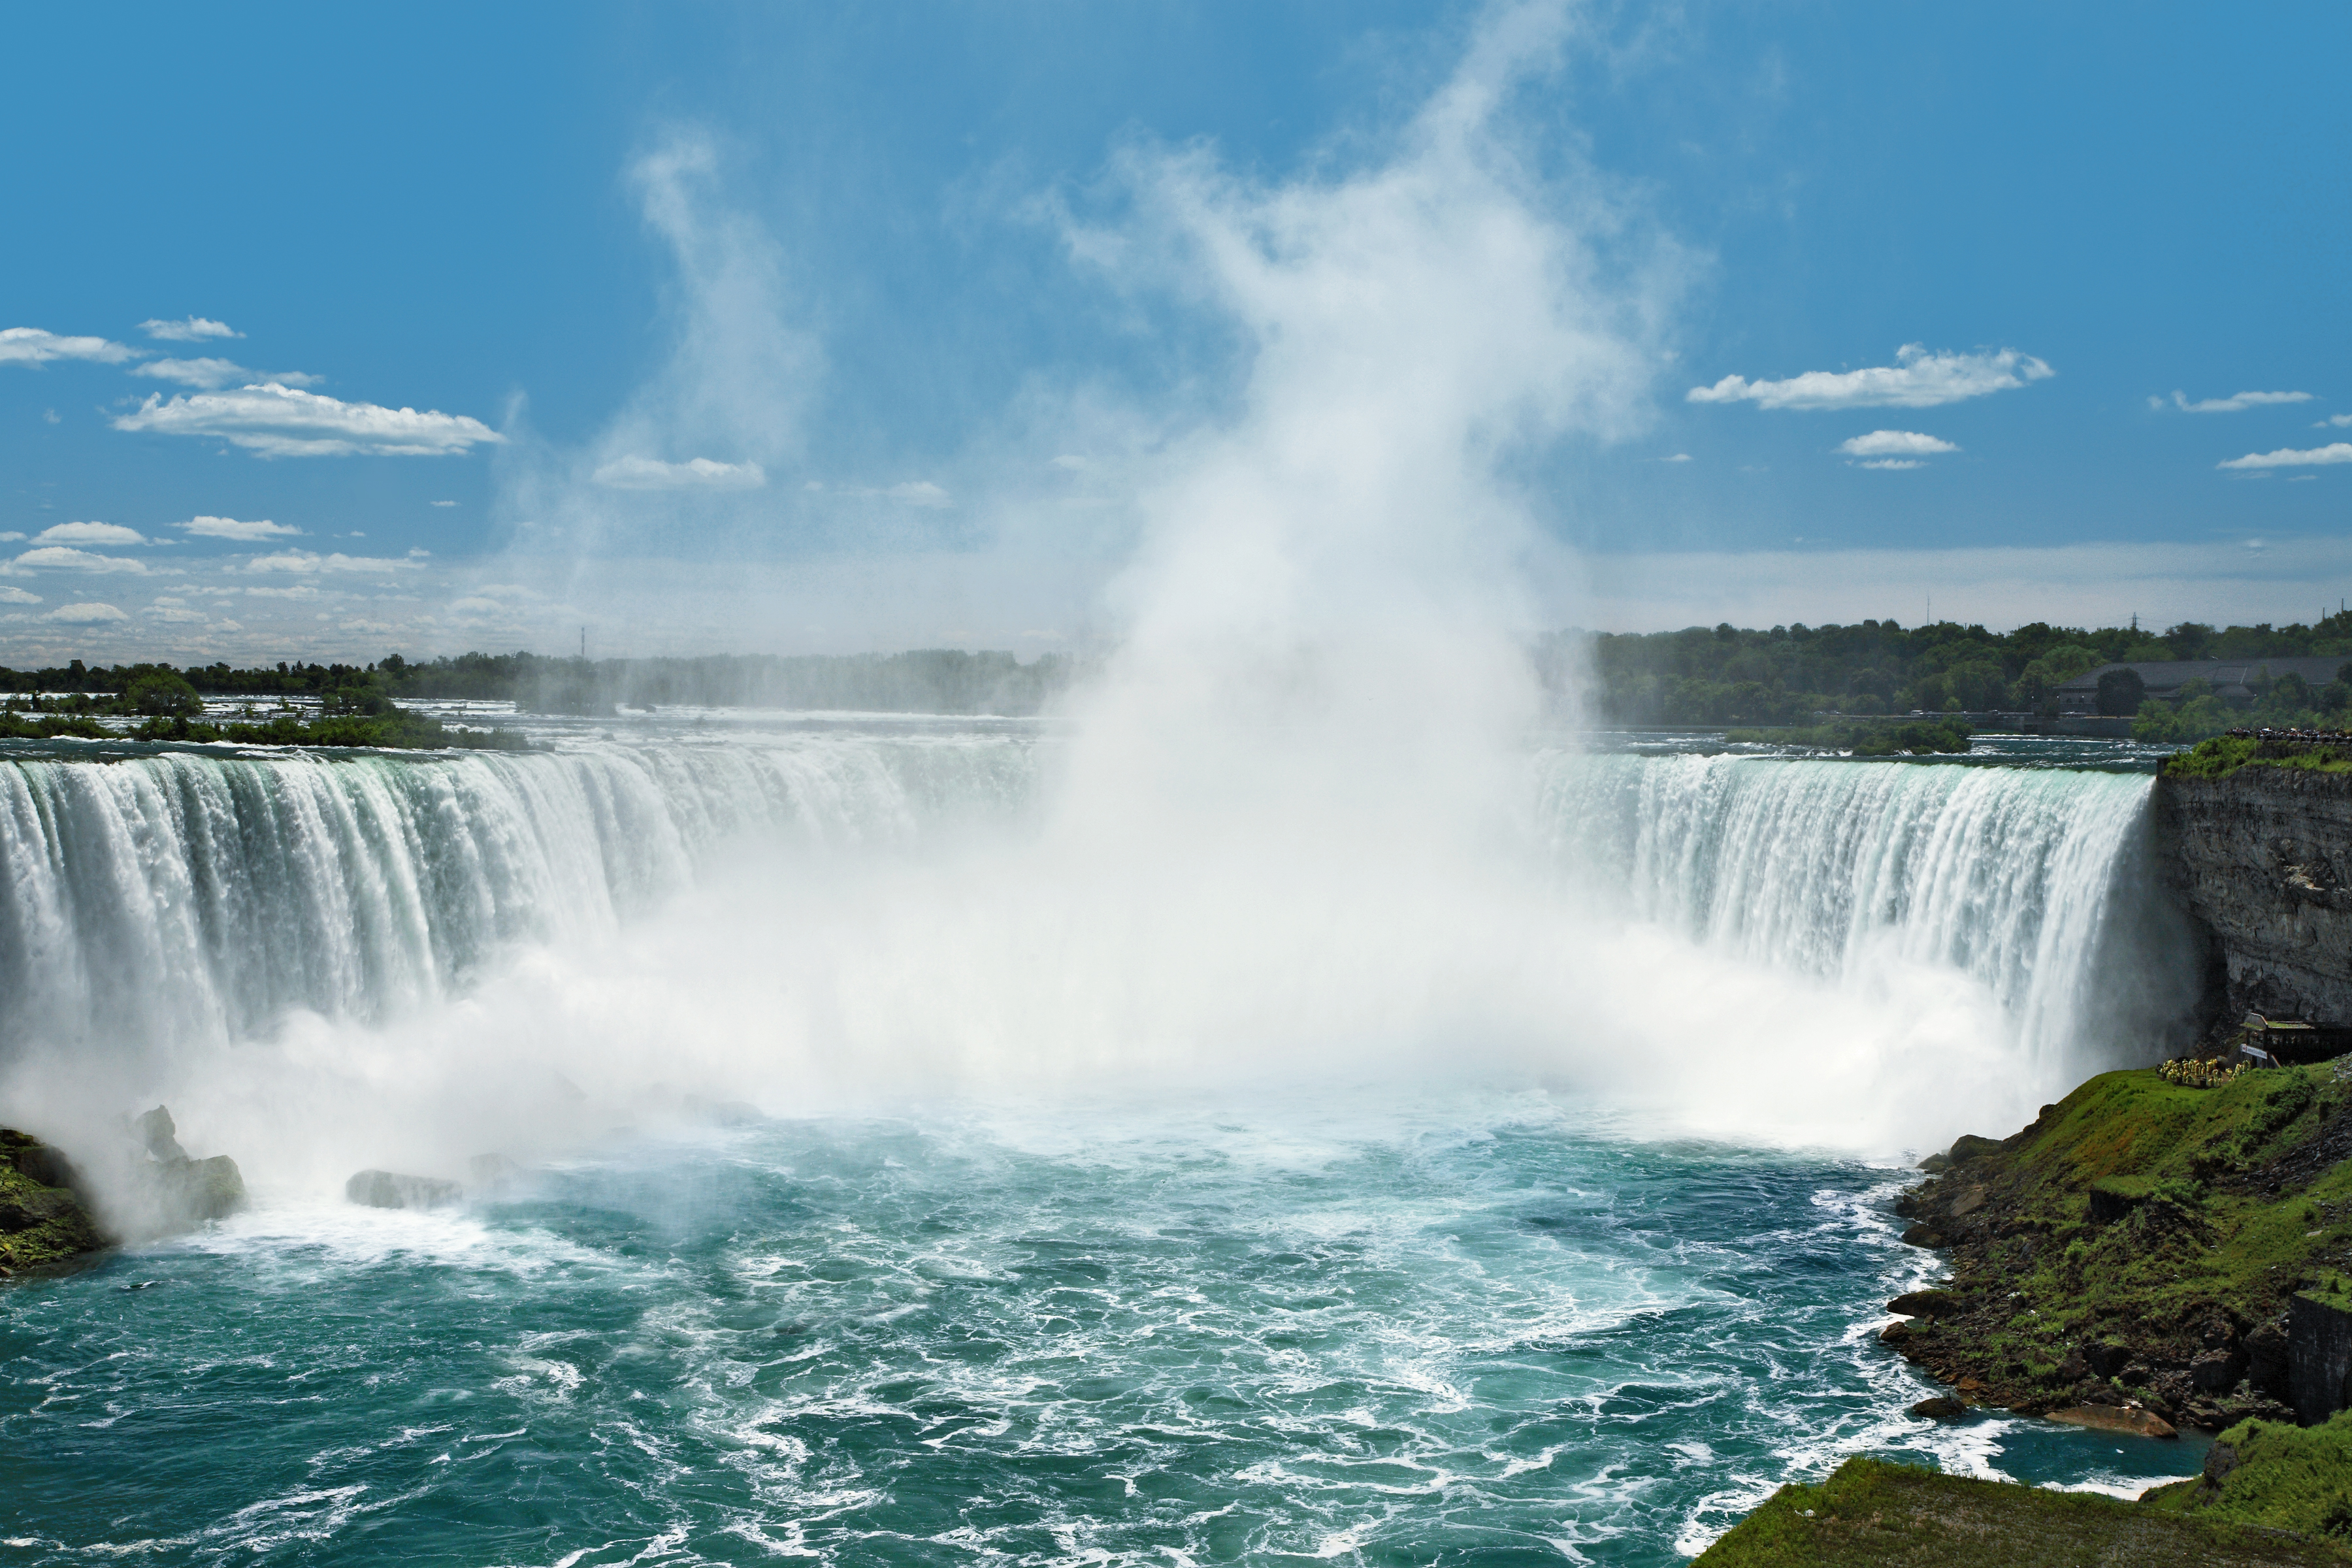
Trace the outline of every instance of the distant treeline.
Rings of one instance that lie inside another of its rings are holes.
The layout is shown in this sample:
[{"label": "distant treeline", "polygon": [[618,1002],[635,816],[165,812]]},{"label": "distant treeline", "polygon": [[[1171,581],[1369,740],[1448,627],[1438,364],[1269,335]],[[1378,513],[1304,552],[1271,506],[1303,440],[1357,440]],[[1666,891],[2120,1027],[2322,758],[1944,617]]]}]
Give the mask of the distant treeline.
[{"label": "distant treeline", "polygon": [[[1590,685],[1592,709],[1609,722],[1699,726],[1813,724],[1836,717],[1997,711],[2053,712],[2057,686],[2106,663],[2341,656],[2352,661],[2352,615],[2336,614],[2311,625],[2215,627],[2186,622],[2159,634],[2131,627],[2088,629],[2036,623],[2002,635],[1949,622],[1907,629],[1892,620],[1757,630],[1721,626],[1654,634],[1549,633],[1531,651],[1547,687],[1565,694]],[[885,655],[742,656],[602,660],[476,652],[413,662],[395,653],[370,665],[295,663],[259,668],[71,665],[30,671],[0,670],[0,693],[96,692],[88,710],[110,710],[144,678],[168,676],[201,694],[317,697],[331,713],[374,714],[390,699],[510,700],[528,711],[609,715],[616,707],[696,706],[1021,716],[1037,712],[1080,673],[1072,657],[1048,653],[1024,664],[1010,653],[932,649]],[[2256,679],[2252,701],[2229,702],[2192,682],[2175,706],[2149,700],[2137,713],[2145,739],[2191,740],[2249,723],[2276,728],[2339,726],[2352,711],[2352,688],[2344,680],[2312,688],[2290,674],[2274,682]],[[79,711],[72,703],[49,702],[45,711]]]},{"label": "distant treeline", "polygon": [[183,669],[151,664],[92,668],[77,659],[67,666],[24,671],[0,668],[0,693],[81,692],[122,696],[145,676],[170,675],[201,694],[317,698],[331,706],[363,710],[367,698],[509,700],[533,711],[610,714],[616,706],[682,705],[1018,715],[1034,713],[1072,678],[1074,660],[1053,653],[1023,664],[1012,653],[924,650],[887,655],[816,656],[716,656],[705,658],[588,660],[520,653],[493,655],[476,652],[415,663],[395,653],[370,665],[295,663],[240,669],[224,662]]},{"label": "distant treeline", "polygon": [[[1588,658],[1595,707],[1610,721],[1627,723],[1786,725],[1829,714],[1864,715],[2000,710],[2054,713],[2054,689],[2064,681],[2111,662],[2352,656],[2352,615],[2337,614],[2310,625],[2215,627],[2186,622],[2159,634],[2129,627],[2089,629],[2036,623],[2002,635],[1948,622],[1907,629],[1893,621],[1743,630],[1727,624],[1658,634],[1553,634],[1537,652],[1549,681],[1565,686],[1575,679],[1580,658]],[[2281,727],[2344,712],[2352,692],[2342,681],[2313,690],[2288,675],[2252,709],[2229,709],[2210,693],[2188,692],[2183,708],[2200,700],[2222,710],[2209,733],[2253,719]],[[2150,729],[2171,715],[2150,711]]]}]

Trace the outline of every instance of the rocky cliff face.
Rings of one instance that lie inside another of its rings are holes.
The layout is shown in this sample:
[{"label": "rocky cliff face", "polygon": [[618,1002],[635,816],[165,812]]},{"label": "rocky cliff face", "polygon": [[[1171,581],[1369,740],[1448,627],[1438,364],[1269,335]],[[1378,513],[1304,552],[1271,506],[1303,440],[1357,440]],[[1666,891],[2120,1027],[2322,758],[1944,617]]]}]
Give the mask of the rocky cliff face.
[{"label": "rocky cliff face", "polygon": [[2165,774],[2158,782],[2158,822],[2192,910],[2212,932],[2227,975],[2228,1016],[2232,1022],[2250,1008],[2275,1016],[2352,1023],[2352,890],[2343,880],[2352,870],[2352,774],[2249,765],[2218,778]]}]

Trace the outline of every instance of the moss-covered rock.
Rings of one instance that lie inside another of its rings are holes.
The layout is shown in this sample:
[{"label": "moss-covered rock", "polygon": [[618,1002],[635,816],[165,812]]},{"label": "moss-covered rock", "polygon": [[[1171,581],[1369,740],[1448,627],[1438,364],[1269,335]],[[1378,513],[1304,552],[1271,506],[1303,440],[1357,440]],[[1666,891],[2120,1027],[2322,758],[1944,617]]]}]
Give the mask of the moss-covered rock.
[{"label": "moss-covered rock", "polygon": [[2335,1568],[2352,1558],[2329,1539],[2298,1539],[2210,1507],[2201,1512],[1974,1479],[1860,1458],[1849,1460],[1820,1486],[1786,1486],[1696,1559],[1694,1568],[2087,1568],[2113,1563],[2154,1568]]},{"label": "moss-covered rock", "polygon": [[107,1239],[68,1184],[72,1180],[70,1168],[57,1152],[31,1135],[11,1129],[0,1129],[0,1277],[63,1263],[107,1245]]},{"label": "moss-covered rock", "polygon": [[2352,1237],[2352,1163],[2334,1157],[2352,1133],[2352,1086],[2325,1066],[2253,1072],[2209,1090],[2174,1085],[2154,1071],[2113,1072],[2092,1079],[2020,1132],[1998,1143],[1972,1138],[1945,1171],[1903,1195],[1897,1210],[1950,1246],[1952,1274],[1935,1303],[1887,1341],[1948,1384],[1973,1380],[1972,1400],[2039,1415],[2064,1407],[2139,1405],[2177,1423],[2218,1428],[2249,1417],[2288,1419],[2286,1301],[2338,1277]]}]

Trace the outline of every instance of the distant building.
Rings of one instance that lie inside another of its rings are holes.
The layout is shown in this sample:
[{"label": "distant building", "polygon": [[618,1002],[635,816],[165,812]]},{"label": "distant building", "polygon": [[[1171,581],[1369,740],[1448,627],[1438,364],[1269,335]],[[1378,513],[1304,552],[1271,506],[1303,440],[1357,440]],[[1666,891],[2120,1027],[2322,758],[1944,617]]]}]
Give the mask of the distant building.
[{"label": "distant building", "polygon": [[2061,714],[2096,713],[2098,679],[2110,670],[2128,669],[2138,674],[2147,698],[2171,700],[2191,680],[2205,680],[2225,700],[2251,700],[2254,695],[2248,682],[2294,673],[2315,690],[2335,681],[2337,670],[2352,660],[2341,656],[2221,660],[2159,661],[2103,664],[2053,689]]}]

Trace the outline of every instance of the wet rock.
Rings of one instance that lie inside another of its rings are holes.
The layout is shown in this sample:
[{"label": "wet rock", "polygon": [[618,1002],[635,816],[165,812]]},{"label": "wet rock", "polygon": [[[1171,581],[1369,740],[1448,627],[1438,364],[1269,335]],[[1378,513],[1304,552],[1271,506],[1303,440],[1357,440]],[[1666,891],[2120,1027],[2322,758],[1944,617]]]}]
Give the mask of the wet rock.
[{"label": "wet rock", "polygon": [[346,1182],[346,1200],[356,1205],[378,1208],[426,1210],[454,1205],[464,1201],[464,1190],[457,1182],[372,1169],[357,1173]]},{"label": "wet rock", "polygon": [[1914,1324],[1907,1320],[1888,1325],[1879,1335],[1880,1342],[1891,1345],[1899,1345],[1914,1334]]},{"label": "wet rock", "polygon": [[1933,1250],[1942,1249],[1948,1245],[1945,1237],[1929,1225],[1921,1222],[1909,1226],[1899,1238],[1904,1244]]},{"label": "wet rock", "polygon": [[2205,1351],[2192,1359],[2189,1367],[2190,1382],[2197,1392],[2208,1394],[2224,1393],[2235,1386],[2244,1373],[2246,1359],[2242,1353],[2226,1348]]},{"label": "wet rock", "polygon": [[1910,1407],[1909,1414],[1916,1417],[1941,1421],[1958,1420],[1967,1415],[1968,1408],[1960,1400],[1948,1396],[1936,1396],[1920,1401]]},{"label": "wet rock", "polygon": [[190,1159],[176,1140],[176,1128],[167,1108],[160,1105],[138,1117],[134,1123],[134,1132],[140,1143],[152,1157],[161,1163],[185,1163]]},{"label": "wet rock", "polygon": [[2130,1363],[2132,1353],[2130,1346],[2117,1342],[2102,1341],[2087,1342],[2079,1347],[2079,1352],[2094,1375],[2103,1379],[2116,1377]]},{"label": "wet rock", "polygon": [[107,1239],[75,1192],[43,1179],[44,1175],[68,1173],[70,1169],[50,1148],[31,1135],[11,1129],[0,1129],[0,1278],[25,1269],[58,1267],[105,1246]]},{"label": "wet rock", "polygon": [[1926,1289],[1905,1293],[1886,1302],[1886,1310],[1896,1315],[1912,1318],[1954,1316],[1963,1311],[1966,1304],[1962,1299],[1945,1289]]},{"label": "wet rock", "polygon": [[2201,1479],[2207,1486],[2218,1489],[2227,1477],[2237,1466],[2239,1456],[2234,1447],[2230,1444],[2216,1442],[2209,1451],[2200,1471]]},{"label": "wet rock", "polygon": [[1947,1155],[1939,1152],[1928,1154],[1918,1162],[1917,1168],[1931,1174],[1938,1174],[1948,1170],[1952,1163]]},{"label": "wet rock", "polygon": [[2070,1407],[2051,1412],[2049,1418],[2054,1422],[2098,1430],[2163,1439],[2177,1438],[2178,1431],[2170,1423],[2149,1410],[2135,1406],[2088,1405]]},{"label": "wet rock", "polygon": [[206,1222],[225,1218],[245,1207],[247,1193],[236,1161],[224,1154],[199,1161],[183,1158],[175,1162],[158,1162],[142,1173],[148,1191],[154,1200],[156,1214],[167,1235],[192,1229]]}]

